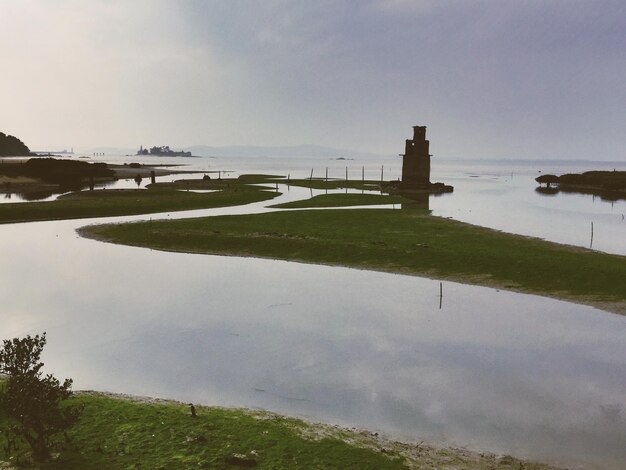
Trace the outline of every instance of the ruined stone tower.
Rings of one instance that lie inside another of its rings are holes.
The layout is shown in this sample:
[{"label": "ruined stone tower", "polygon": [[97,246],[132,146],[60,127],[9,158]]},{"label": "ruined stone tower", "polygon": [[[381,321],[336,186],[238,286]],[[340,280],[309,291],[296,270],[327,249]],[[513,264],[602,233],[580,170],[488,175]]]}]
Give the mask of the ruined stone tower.
[{"label": "ruined stone tower", "polygon": [[407,188],[426,188],[430,186],[430,165],[429,142],[426,138],[426,126],[413,126],[414,132],[413,140],[406,140],[405,154],[403,155],[402,178],[402,187]]}]

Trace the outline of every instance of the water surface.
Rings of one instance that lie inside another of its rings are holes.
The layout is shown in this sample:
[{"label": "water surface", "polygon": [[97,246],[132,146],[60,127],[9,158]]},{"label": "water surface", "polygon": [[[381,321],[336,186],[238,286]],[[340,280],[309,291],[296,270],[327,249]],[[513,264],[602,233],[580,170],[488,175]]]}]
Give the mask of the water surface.
[{"label": "water surface", "polygon": [[[0,337],[5,338],[47,331],[49,340],[44,357],[48,371],[75,379],[75,387],[166,397],[208,404],[256,407],[383,432],[411,441],[423,439],[568,464],[596,465],[600,468],[618,469],[626,457],[626,317],[555,300],[445,282],[443,302],[439,309],[439,281],[398,275],[267,260],[171,253],[101,243],[77,237],[74,229],[93,220],[1,225],[0,297],[3,307]],[[165,217],[264,211],[265,202],[243,207],[159,215]],[[310,190],[291,188],[278,202],[300,198]],[[138,216],[106,220],[138,220]]]}]

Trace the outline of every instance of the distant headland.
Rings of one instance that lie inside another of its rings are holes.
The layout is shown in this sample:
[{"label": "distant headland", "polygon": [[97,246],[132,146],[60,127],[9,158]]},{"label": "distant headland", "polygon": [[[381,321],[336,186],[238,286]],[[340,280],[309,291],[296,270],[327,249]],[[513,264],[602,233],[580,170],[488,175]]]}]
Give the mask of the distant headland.
[{"label": "distant headland", "polygon": [[31,155],[29,148],[19,139],[11,135],[7,135],[1,132],[0,133],[0,156],[27,156]]},{"label": "distant headland", "polygon": [[169,146],[155,146],[149,149],[147,148],[144,149],[142,145],[137,152],[137,155],[165,156],[168,157],[191,157],[193,156],[191,152],[182,151],[177,151],[171,150]]}]

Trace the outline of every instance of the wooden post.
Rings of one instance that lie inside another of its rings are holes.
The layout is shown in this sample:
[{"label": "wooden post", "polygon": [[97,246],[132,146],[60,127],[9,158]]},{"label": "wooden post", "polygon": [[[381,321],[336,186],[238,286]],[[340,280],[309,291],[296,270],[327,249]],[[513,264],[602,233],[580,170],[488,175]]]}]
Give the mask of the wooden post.
[{"label": "wooden post", "polygon": [[312,180],[313,174],[313,167],[311,170],[310,177],[310,182]]},{"label": "wooden post", "polygon": [[442,307],[442,282],[440,282],[440,298],[439,309],[443,308]]},{"label": "wooden post", "polygon": [[590,249],[592,248],[593,240],[594,231],[593,222],[591,222],[591,236],[590,245]]},{"label": "wooden post", "polygon": [[384,166],[385,165],[381,166],[381,185],[382,187],[384,176]]},{"label": "wooden post", "polygon": [[151,170],[150,174],[151,178],[151,182],[152,184],[156,183],[156,178],[155,171],[153,170]]},{"label": "wooden post", "polygon": [[328,167],[326,167],[325,172],[325,182],[327,185],[328,181]]},{"label": "wooden post", "polygon": [[346,165],[346,169],[345,172],[346,176],[345,178],[347,183],[348,179],[348,168]]},{"label": "wooden post", "polygon": [[364,181],[365,183],[364,174],[364,166],[362,166],[362,194],[364,194]]}]

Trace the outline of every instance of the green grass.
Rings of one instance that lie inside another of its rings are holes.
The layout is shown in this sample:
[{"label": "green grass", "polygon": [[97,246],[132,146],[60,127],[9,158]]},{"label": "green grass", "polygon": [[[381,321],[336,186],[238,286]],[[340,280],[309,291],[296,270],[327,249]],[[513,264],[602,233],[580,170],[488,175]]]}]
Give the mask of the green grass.
[{"label": "green grass", "polygon": [[282,182],[294,186],[316,189],[340,189],[347,188],[369,190],[379,190],[382,182],[375,180],[357,180],[333,179],[325,180],[325,178],[314,178],[310,179],[300,179],[278,180],[278,182]]},{"label": "green grass", "polygon": [[[7,223],[49,220],[118,216],[221,207],[245,204],[272,199],[280,193],[270,192],[261,187],[249,185],[237,180],[182,180],[175,183],[151,184],[148,190],[99,190],[78,192],[63,196],[55,201],[24,203],[0,204],[0,223]],[[218,192],[204,193],[185,192],[185,189],[214,189]]]},{"label": "green grass", "polygon": [[626,313],[626,290],[623,283],[626,278],[626,257],[606,254],[505,233],[428,215],[425,211],[411,211],[380,209],[348,209],[342,210],[276,212],[256,215],[228,216],[147,223],[92,226],[80,230],[81,235],[124,244],[176,251],[252,256],[345,266],[434,277],[555,297],[602,307],[611,311]]},{"label": "green grass", "polygon": [[366,205],[397,204],[413,204],[412,200],[399,196],[394,196],[374,194],[330,194],[326,195],[318,195],[308,199],[269,206],[273,208],[321,208]]},{"label": "green grass", "polygon": [[[143,403],[95,394],[75,396],[71,401],[84,405],[84,411],[78,424],[68,432],[68,439],[59,441],[60,456],[54,461],[38,468],[57,469],[114,469],[133,468],[156,469],[213,468],[237,468],[241,465],[230,463],[239,459],[257,462],[257,468],[315,468],[394,469],[405,468],[401,458],[388,456],[376,451],[352,446],[336,438],[311,439],[304,437],[305,423],[276,415],[232,409],[197,407],[198,417],[192,418],[186,405],[172,402]],[[8,460],[0,449],[0,460]]]},{"label": "green grass", "polygon": [[[139,401],[90,392],[79,394],[70,400],[85,407],[79,423],[55,444],[56,459],[34,467],[42,470],[57,469],[71,470],[106,469],[233,469],[253,466],[260,469],[332,469],[379,470],[411,468],[446,468],[452,461],[457,469],[513,469],[544,470],[552,468],[542,464],[520,461],[510,456],[498,457],[491,454],[478,454],[451,449],[437,448],[423,444],[404,444],[379,438],[366,431],[352,431],[328,425],[316,425],[267,412],[196,406],[197,418],[191,416],[187,405],[169,401]],[[4,437],[0,433],[0,468],[2,461],[16,463],[4,454]],[[21,461],[28,463],[28,447],[20,443]]]}]

